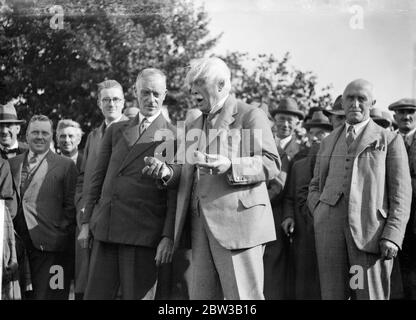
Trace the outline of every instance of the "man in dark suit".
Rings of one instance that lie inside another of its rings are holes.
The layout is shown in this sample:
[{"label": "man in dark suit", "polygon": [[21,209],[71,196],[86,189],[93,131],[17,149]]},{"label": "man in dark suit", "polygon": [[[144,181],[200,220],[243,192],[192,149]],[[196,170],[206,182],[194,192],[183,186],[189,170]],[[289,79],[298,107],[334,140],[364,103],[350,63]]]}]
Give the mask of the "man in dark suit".
[{"label": "man in dark suit", "polygon": [[283,220],[283,197],[286,191],[287,178],[294,159],[302,149],[301,144],[297,142],[295,131],[299,123],[304,117],[295,100],[291,98],[283,98],[280,102],[278,108],[271,113],[275,121],[276,133],[276,143],[279,156],[282,162],[281,170],[276,179],[270,181],[268,188],[269,195],[272,206],[276,233],[276,240],[266,244],[266,246],[263,258],[264,262],[264,292],[266,300],[271,300],[292,299],[294,294],[293,289],[294,276],[291,271],[289,251],[290,249],[289,237],[284,234],[280,226]]},{"label": "man in dark suit", "polygon": [[409,222],[406,229],[402,250],[399,253],[400,268],[402,274],[404,294],[405,299],[409,299],[416,300],[416,217],[415,213],[416,207],[416,99],[405,98],[391,104],[388,109],[394,111],[394,119],[396,120],[398,127],[398,133],[403,137],[407,152],[409,164],[412,187],[412,202]]},{"label": "man in dark suit", "polygon": [[[80,230],[80,216],[85,209],[85,202],[90,185],[93,171],[98,159],[98,152],[105,130],[117,122],[128,120],[128,118],[121,113],[124,107],[124,96],[122,86],[116,80],[106,80],[98,84],[98,95],[97,104],[104,117],[104,121],[96,128],[89,133],[83,152],[83,156],[80,168],[80,173],[77,180],[77,185],[76,189],[75,202],[77,210],[77,228],[76,237],[78,237]],[[75,247],[76,252],[75,265],[75,299],[82,300],[86,285],[88,274],[90,252],[90,248],[81,248],[77,240]]]},{"label": "man in dark suit", "polygon": [[[70,159],[54,154],[50,149],[50,143],[52,139],[52,123],[47,116],[35,115],[30,120],[26,135],[30,150],[9,160],[13,178],[14,189],[17,195],[18,209],[14,221],[16,231],[23,243],[27,254],[33,292],[31,296],[34,299],[68,299],[70,276],[73,262],[67,256],[72,242],[75,223],[75,216],[74,197],[76,180],[78,172],[74,163]],[[26,263],[19,261],[19,267],[24,268]]]},{"label": "man in dark suit", "polygon": [[114,124],[108,128],[103,138],[86,200],[85,210],[80,220],[82,227],[78,239],[83,247],[88,246],[89,233],[84,230],[90,230],[94,238],[87,284],[84,299],[114,299],[120,285],[121,299],[154,299],[159,266],[171,260],[173,244],[173,235],[176,195],[175,191],[158,188],[154,181],[141,173],[145,165],[143,157],[153,156],[156,148],[162,141],[155,140],[155,134],[163,130],[170,130],[173,136],[174,130],[161,113],[162,104],[166,95],[166,77],[160,70],[150,68],[142,71],[136,81],[136,87],[140,112],[134,119]]},{"label": "man in dark suit", "polygon": [[403,139],[396,134],[377,125],[370,117],[370,110],[375,103],[372,84],[365,80],[359,79],[348,84],[343,94],[342,105],[346,114],[346,123],[336,129],[322,141],[316,161],[313,178],[309,187],[308,206],[314,218],[315,239],[322,299],[390,299],[390,277],[394,259],[401,247],[409,215],[412,195],[410,173]]},{"label": "man in dark suit", "polygon": [[20,132],[21,126],[26,121],[17,119],[17,114],[14,106],[10,104],[0,105],[0,154],[3,159],[8,159],[13,157],[26,151],[28,147],[26,144],[17,140],[17,137]]},{"label": "man in dark suit", "polygon": [[294,162],[292,166],[288,177],[287,190],[284,195],[283,204],[283,214],[281,226],[285,235],[292,233],[293,239],[294,265],[289,266],[294,270],[294,280],[292,284],[295,290],[294,298],[298,300],[311,299],[320,299],[320,289],[313,228],[313,221],[306,204],[308,192],[308,187],[313,175],[313,171],[320,142],[332,131],[332,126],[328,118],[324,116],[322,111],[316,111],[312,114],[312,118],[303,125],[307,130],[308,141],[311,146],[306,157]]}]

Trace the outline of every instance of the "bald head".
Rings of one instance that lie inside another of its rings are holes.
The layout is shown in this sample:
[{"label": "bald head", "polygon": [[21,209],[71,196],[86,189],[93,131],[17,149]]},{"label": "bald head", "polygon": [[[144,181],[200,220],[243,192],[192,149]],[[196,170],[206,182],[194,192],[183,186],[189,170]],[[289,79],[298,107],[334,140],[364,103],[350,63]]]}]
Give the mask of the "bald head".
[{"label": "bald head", "polygon": [[370,109],[372,108],[376,101],[374,98],[373,85],[369,81],[362,79],[358,79],[349,83],[345,89],[342,98],[342,105],[345,112],[346,117],[346,121],[350,124],[354,124],[362,122],[366,120],[370,117]]}]

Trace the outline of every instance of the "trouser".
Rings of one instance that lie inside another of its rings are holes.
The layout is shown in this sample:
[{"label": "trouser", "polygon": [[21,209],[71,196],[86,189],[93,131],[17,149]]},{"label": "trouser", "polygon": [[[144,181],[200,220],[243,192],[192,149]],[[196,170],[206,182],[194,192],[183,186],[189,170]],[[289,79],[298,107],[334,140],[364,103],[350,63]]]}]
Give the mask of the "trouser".
[{"label": "trouser", "polygon": [[365,252],[358,249],[352,236],[348,222],[348,205],[343,195],[335,206],[330,206],[326,203],[320,202],[314,212],[314,222],[316,247],[322,299],[343,299],[354,298],[358,300],[389,299],[390,293],[390,277],[393,265],[393,259],[389,260],[385,260],[381,259],[380,254],[374,254]]},{"label": "trouser", "polygon": [[120,287],[121,298],[125,300],[137,300],[141,299],[148,300],[153,300],[155,297],[157,282],[157,275],[158,271],[155,262],[156,248],[110,243],[94,240],[90,260],[90,266],[88,274],[88,279],[84,296],[84,300],[106,300],[115,299]]},{"label": "trouser", "polygon": [[264,278],[263,267],[263,256],[264,246],[261,245],[246,249],[236,250],[229,250],[220,245],[218,241],[214,238],[207,225],[202,215],[197,214],[193,214],[192,219],[192,279],[190,293],[190,299],[207,300],[217,299],[244,300],[248,299],[257,300],[264,299],[263,290],[263,282]]}]

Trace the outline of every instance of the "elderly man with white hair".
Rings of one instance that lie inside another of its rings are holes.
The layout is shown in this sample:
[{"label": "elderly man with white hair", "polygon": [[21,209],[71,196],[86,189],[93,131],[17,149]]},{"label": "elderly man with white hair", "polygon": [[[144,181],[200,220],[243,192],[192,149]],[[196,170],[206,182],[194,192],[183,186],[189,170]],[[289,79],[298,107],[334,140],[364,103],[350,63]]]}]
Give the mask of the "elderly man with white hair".
[{"label": "elderly man with white hair", "polygon": [[[231,85],[229,68],[221,59],[212,57],[193,61],[186,78],[186,82],[202,114],[187,124],[185,151],[187,158],[177,157],[177,162],[184,161],[181,165],[175,164],[167,164],[155,158],[145,158],[147,165],[142,172],[159,179],[169,188],[179,184],[176,212],[174,247],[178,248],[181,239],[186,239],[186,234],[190,232],[192,251],[192,280],[190,286],[190,299],[264,299],[263,288],[264,283],[263,260],[264,243],[276,240],[272,211],[266,185],[268,181],[278,175],[281,164],[267,117],[263,111],[238,100],[230,94]],[[198,142],[194,143],[194,137],[199,137]]]}]

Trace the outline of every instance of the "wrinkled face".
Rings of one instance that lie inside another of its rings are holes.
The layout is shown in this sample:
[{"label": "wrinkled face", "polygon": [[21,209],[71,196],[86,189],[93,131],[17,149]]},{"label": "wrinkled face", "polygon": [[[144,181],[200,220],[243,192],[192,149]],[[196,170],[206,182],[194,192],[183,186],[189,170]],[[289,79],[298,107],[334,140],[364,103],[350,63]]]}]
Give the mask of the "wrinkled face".
[{"label": "wrinkled face", "polygon": [[98,105],[102,112],[105,118],[109,123],[121,117],[122,111],[124,107],[124,96],[122,90],[119,88],[115,87],[111,88],[102,89],[100,93],[100,98],[98,102]]},{"label": "wrinkled face", "polygon": [[344,125],[345,121],[345,116],[341,115],[330,115],[329,119],[330,119],[331,124],[332,124],[334,129],[340,126]]},{"label": "wrinkled face", "polygon": [[139,80],[136,84],[136,89],[140,112],[146,117],[154,115],[161,110],[167,92],[166,87],[166,83],[163,77],[157,74],[153,74],[145,77]]},{"label": "wrinkled face", "polygon": [[394,118],[396,121],[400,132],[405,133],[406,133],[412,130],[416,127],[416,109],[412,108],[405,108],[397,110],[396,110],[394,114]]},{"label": "wrinkled face", "polygon": [[35,121],[30,123],[26,134],[27,141],[30,149],[33,153],[40,154],[45,152],[49,150],[52,138],[52,131],[51,124],[47,121]]},{"label": "wrinkled face", "polygon": [[324,138],[330,134],[330,131],[326,130],[322,128],[317,127],[313,127],[311,128],[310,128],[307,134],[308,139],[310,143],[310,144],[317,143],[317,144],[321,143]]},{"label": "wrinkled face", "polygon": [[368,85],[350,84],[345,90],[342,98],[342,102],[343,108],[345,112],[346,117],[346,121],[350,124],[354,124],[362,122],[366,120],[370,117],[370,110],[374,103],[371,91]]},{"label": "wrinkled face", "polygon": [[5,147],[9,148],[13,146],[17,140],[17,137],[20,131],[20,125],[12,123],[0,123],[0,144]]},{"label": "wrinkled face", "polygon": [[275,120],[276,134],[278,138],[282,139],[292,135],[299,122],[299,120],[297,116],[289,114],[277,113],[274,117]]},{"label": "wrinkled face", "polygon": [[221,100],[224,95],[222,91],[223,84],[218,84],[212,83],[207,80],[198,79],[193,82],[190,91],[195,104],[197,108],[204,112],[208,112]]},{"label": "wrinkled face", "polygon": [[60,130],[57,136],[57,139],[58,145],[63,154],[67,155],[75,153],[78,148],[78,146],[81,141],[81,137],[80,133],[78,129],[73,127],[67,127]]}]

